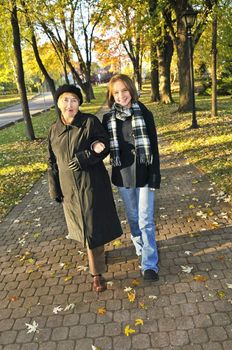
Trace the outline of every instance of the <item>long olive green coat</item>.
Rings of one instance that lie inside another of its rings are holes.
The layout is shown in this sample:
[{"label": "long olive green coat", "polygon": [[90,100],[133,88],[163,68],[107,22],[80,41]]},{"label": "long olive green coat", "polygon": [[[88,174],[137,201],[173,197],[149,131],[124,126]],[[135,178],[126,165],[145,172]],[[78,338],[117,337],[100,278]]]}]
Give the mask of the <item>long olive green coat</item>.
[{"label": "long olive green coat", "polygon": [[[63,207],[70,238],[79,241],[85,246],[87,242],[91,249],[109,242],[121,235],[122,231],[119,220],[117,215],[110,182],[108,174],[103,162],[103,158],[109,153],[109,142],[108,137],[100,122],[95,116],[88,114],[84,114],[79,111],[74,119],[72,125],[64,125],[59,118],[52,126],[49,133],[49,161],[48,174],[49,190],[51,198],[63,197]],[[105,150],[99,154],[95,153],[90,146],[97,139],[105,144]],[[68,167],[68,163],[72,160],[75,155],[79,166],[78,171],[73,171]]]}]

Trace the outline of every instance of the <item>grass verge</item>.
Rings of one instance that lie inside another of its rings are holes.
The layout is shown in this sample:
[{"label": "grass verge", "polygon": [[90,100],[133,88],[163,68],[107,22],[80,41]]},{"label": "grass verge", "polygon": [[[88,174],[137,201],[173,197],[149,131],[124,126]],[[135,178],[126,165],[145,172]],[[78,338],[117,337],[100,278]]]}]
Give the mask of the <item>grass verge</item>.
[{"label": "grass verge", "polygon": [[[230,195],[232,194],[232,126],[232,105],[231,96],[218,97],[218,117],[211,117],[210,112],[210,97],[200,97],[196,96],[197,120],[200,127],[197,129],[190,129],[192,113],[177,113],[178,104],[164,105],[156,104],[150,102],[149,87],[145,85],[141,99],[154,114],[159,134],[161,135],[165,142],[162,145],[161,153],[166,154],[176,155],[187,158],[189,163],[193,164],[202,171],[208,174],[211,179],[219,189]],[[179,96],[174,96],[176,103]]]}]

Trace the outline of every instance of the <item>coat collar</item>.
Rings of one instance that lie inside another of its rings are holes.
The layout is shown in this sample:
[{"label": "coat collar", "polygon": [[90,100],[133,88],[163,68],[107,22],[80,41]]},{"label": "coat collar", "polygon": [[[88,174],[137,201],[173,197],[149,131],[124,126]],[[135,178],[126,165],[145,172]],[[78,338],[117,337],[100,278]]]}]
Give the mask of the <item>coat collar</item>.
[{"label": "coat collar", "polygon": [[74,118],[72,124],[68,125],[63,124],[60,117],[57,120],[55,124],[57,131],[57,132],[59,136],[63,133],[73,128],[79,128],[81,127],[85,124],[87,119],[85,115],[79,111],[78,112]]}]

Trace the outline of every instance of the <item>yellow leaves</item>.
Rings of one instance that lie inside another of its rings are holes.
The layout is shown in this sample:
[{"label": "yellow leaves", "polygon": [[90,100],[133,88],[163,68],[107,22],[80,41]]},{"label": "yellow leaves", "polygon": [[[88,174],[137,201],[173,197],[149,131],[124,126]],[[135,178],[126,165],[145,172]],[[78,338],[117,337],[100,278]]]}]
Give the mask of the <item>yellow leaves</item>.
[{"label": "yellow leaves", "polygon": [[139,318],[140,319],[136,319],[135,322],[135,326],[142,325],[144,325],[144,321],[143,320]]},{"label": "yellow leaves", "polygon": [[122,244],[121,240],[116,240],[113,242],[113,246],[118,247],[122,246]]},{"label": "yellow leaves", "polygon": [[130,329],[130,325],[126,325],[124,329],[124,332],[126,336],[130,336],[128,335],[135,333],[135,330],[131,328]]},{"label": "yellow leaves", "polygon": [[141,282],[137,279],[133,279],[135,280],[132,280],[132,285],[134,286],[138,286],[140,283]]},{"label": "yellow leaves", "polygon": [[35,263],[35,259],[31,258],[27,259],[27,262],[30,264],[34,264]]},{"label": "yellow leaves", "polygon": [[106,311],[106,308],[104,307],[100,307],[98,310],[98,314],[102,316],[105,315]]},{"label": "yellow leaves", "polygon": [[189,209],[194,209],[195,207],[195,205],[194,204],[190,204],[189,207]]},{"label": "yellow leaves", "polygon": [[67,275],[64,279],[65,282],[72,280],[73,276],[69,275]]},{"label": "yellow leaves", "polygon": [[[124,329],[124,333],[127,337],[128,336],[135,333],[136,331],[135,329],[131,328],[132,327],[128,324],[127,324]],[[140,318],[138,318],[137,320],[136,318],[134,325],[135,327],[140,325],[144,325],[144,321]]]},{"label": "yellow leaves", "polygon": [[139,302],[139,308],[143,309],[147,309],[147,308],[144,301],[140,301],[142,302]]},{"label": "yellow leaves", "polygon": [[128,299],[132,304],[135,300],[136,296],[136,295],[135,291],[133,292],[129,292],[127,293]]},{"label": "yellow leaves", "polygon": [[219,299],[224,299],[225,295],[225,292],[223,291],[217,291],[217,293],[216,293]]},{"label": "yellow leaves", "polygon": [[205,282],[208,278],[206,276],[200,275],[196,275],[192,278],[196,281],[199,282]]}]

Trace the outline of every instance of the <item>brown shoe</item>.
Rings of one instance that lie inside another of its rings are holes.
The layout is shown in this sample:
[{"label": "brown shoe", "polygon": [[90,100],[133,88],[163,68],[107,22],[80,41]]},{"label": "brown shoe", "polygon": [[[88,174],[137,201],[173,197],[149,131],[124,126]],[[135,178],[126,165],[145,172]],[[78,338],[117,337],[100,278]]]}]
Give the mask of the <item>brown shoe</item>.
[{"label": "brown shoe", "polygon": [[94,276],[93,277],[93,290],[97,292],[103,292],[106,288],[106,286],[101,276],[100,275],[96,275]]}]

